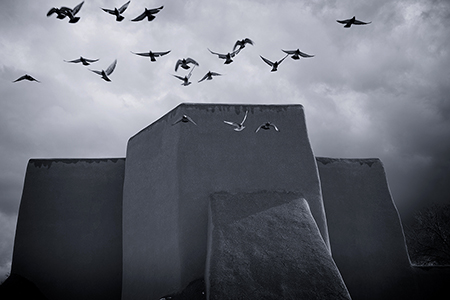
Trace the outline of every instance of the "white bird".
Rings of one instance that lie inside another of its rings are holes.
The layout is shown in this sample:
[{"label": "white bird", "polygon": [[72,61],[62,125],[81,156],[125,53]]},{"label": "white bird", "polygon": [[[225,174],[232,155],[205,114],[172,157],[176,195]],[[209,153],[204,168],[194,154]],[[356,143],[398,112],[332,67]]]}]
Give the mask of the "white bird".
[{"label": "white bird", "polygon": [[109,82],[111,81],[108,76],[109,75],[113,72],[115,68],[117,63],[117,58],[106,70],[96,71],[98,70],[94,70],[88,69],[91,71],[101,76],[104,80]]},{"label": "white bird", "polygon": [[180,122],[186,123],[189,122],[194,123],[192,124],[197,125],[193,120],[192,118],[186,115],[183,115],[181,118],[174,123],[173,122],[172,126]]},{"label": "white bird", "polygon": [[191,84],[191,82],[189,80],[191,76],[193,69],[194,71],[195,65],[188,74],[189,75],[184,76],[184,77],[176,75],[172,75],[175,77],[183,81],[182,85],[185,86],[187,86]]},{"label": "white bird", "polygon": [[287,53],[286,56],[281,59],[281,60],[273,62],[265,58],[260,55],[260,56],[264,62],[265,62],[270,66],[272,67],[271,72],[273,72],[277,71],[278,67],[288,55]]},{"label": "white bird", "polygon": [[209,71],[207,71],[209,72],[205,74],[203,78],[198,81],[199,82],[201,82],[205,80],[212,80],[213,78],[213,76],[219,76],[223,75],[215,72]]},{"label": "white bird", "polygon": [[256,129],[256,132],[255,130],[256,134],[260,129],[269,130],[272,126],[278,133],[279,129],[276,126],[276,125],[270,122],[267,122],[262,124]]},{"label": "white bird", "polygon": [[146,18],[147,16],[148,21],[151,21],[156,18],[155,17],[154,14],[156,14],[161,11],[164,7],[165,6],[161,6],[161,7],[150,9],[145,8],[145,11],[141,14],[135,18],[130,21],[140,21]]},{"label": "white bird", "polygon": [[310,55],[300,51],[299,49],[295,50],[283,50],[282,48],[282,51],[289,55],[293,55],[290,57],[295,60],[301,59],[300,58],[300,57],[307,58],[314,57],[314,55]]},{"label": "white bird", "polygon": [[224,119],[224,123],[235,127],[234,130],[240,132],[238,131],[242,131],[245,128],[244,123],[247,117],[248,113],[248,111],[246,111],[243,120],[241,122],[241,123],[232,122],[230,121],[225,121]]},{"label": "white bird", "polygon": [[171,52],[171,50],[167,51],[161,52],[153,52],[151,51],[142,53],[138,53],[132,52],[134,54],[141,56],[149,57],[152,62],[154,62],[156,61],[156,57],[159,57],[167,54]]},{"label": "white bird", "polygon": [[86,66],[91,64],[89,63],[92,63],[97,61],[100,59],[88,59],[81,56],[80,57],[80,58],[74,60],[68,61],[64,60],[65,62],[72,63],[80,63],[80,62],[84,65]]},{"label": "white bird", "polygon": [[185,69],[189,69],[190,68],[189,64],[191,63],[196,66],[199,66],[198,62],[197,62],[193,59],[189,57],[188,58],[178,59],[175,66],[175,70],[176,72],[179,66],[180,66]]},{"label": "white bird", "polygon": [[215,52],[211,51],[208,47],[208,50],[213,54],[218,55],[218,57],[225,60],[224,64],[229,64],[234,61],[231,59],[236,56],[240,51],[240,48],[230,53],[230,52],[226,54],[222,54]]},{"label": "white bird", "polygon": [[359,20],[356,19],[354,15],[351,19],[341,20],[336,20],[338,23],[345,24],[344,27],[345,28],[350,28],[352,24],[353,25],[366,25],[372,23],[370,22],[363,22]]},{"label": "white bird", "polygon": [[127,8],[130,2],[129,0],[128,2],[123,5],[119,8],[110,9],[100,8],[104,11],[112,15],[115,15],[116,17],[116,21],[121,22],[124,18],[122,15],[123,13]]}]

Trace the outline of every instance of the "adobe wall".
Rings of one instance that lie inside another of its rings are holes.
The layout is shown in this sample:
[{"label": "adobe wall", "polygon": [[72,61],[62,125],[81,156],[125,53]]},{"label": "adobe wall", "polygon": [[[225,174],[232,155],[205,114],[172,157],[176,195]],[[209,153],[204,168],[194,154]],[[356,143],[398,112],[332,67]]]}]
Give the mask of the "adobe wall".
[{"label": "adobe wall", "polygon": [[379,159],[337,159],[318,157],[317,162],[321,183],[324,203],[327,217],[332,255],[342,275],[353,300],[384,299],[420,299],[418,287],[414,278],[407,252],[401,222],[396,208],[391,197],[383,165]]},{"label": "adobe wall", "polygon": [[122,245],[121,225],[122,219],[122,194],[125,158],[116,159],[32,159],[28,163],[18,218],[14,247],[11,273],[20,275],[34,283],[48,299],[121,299]]},{"label": "adobe wall", "polygon": [[[123,219],[124,239],[123,299],[135,299],[140,296],[154,299],[170,292],[178,290],[193,280],[203,276],[206,256],[208,198],[215,192],[225,191],[231,193],[261,191],[287,191],[301,194],[307,200],[325,242],[328,246],[328,235],[315,159],[310,146],[305,123],[303,107],[299,105],[246,105],[182,104],[129,140],[125,170]],[[223,120],[240,122],[247,109],[249,114],[243,131],[237,132]],[[263,130],[255,133],[256,128],[267,121],[273,122],[281,131]],[[184,114],[190,116],[198,125],[181,122],[172,126]]]}]

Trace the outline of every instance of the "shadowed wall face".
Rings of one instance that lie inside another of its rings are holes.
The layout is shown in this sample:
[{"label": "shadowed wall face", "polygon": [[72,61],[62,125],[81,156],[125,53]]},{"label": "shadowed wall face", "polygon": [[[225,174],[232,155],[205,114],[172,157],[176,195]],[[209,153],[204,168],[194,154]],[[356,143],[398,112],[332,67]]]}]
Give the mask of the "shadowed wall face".
[{"label": "shadowed wall face", "polygon": [[13,257],[12,273],[20,275],[34,283],[48,299],[121,299],[122,247],[122,195],[125,159],[121,159],[100,159],[30,160],[27,169],[17,226]]},{"label": "shadowed wall face", "polygon": [[[124,299],[147,296],[158,297],[187,285],[191,281],[203,276],[206,256],[207,224],[207,214],[210,195],[215,192],[286,191],[301,194],[307,200],[325,243],[328,244],[328,235],[315,159],[312,152],[307,134],[302,105],[222,105],[182,104],[162,118],[130,139],[128,146],[124,192],[124,282],[123,291]],[[223,120],[240,123],[248,110],[244,131],[237,132]],[[255,133],[259,126],[269,121],[275,124],[280,131],[262,129]],[[197,125],[190,122],[180,122],[175,124],[183,115],[189,116]],[[139,286],[133,283],[145,278],[145,282],[156,282]],[[133,294],[127,290],[140,291]],[[161,279],[160,273],[167,279]]]},{"label": "shadowed wall face", "polygon": [[353,299],[418,299],[417,287],[415,286],[405,244],[401,222],[396,208],[392,200],[386,179],[386,175],[382,163],[377,159],[343,159],[317,158],[322,190],[329,228],[330,239],[332,254]]}]

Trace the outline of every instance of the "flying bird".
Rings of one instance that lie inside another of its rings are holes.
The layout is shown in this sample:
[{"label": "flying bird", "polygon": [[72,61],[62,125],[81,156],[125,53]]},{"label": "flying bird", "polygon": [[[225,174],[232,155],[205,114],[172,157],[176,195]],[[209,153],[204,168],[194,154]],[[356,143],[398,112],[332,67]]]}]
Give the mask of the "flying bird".
[{"label": "flying bird", "polygon": [[295,50],[281,50],[284,52],[289,55],[293,55],[290,57],[295,60],[297,60],[301,58],[299,57],[307,58],[314,57],[314,55],[310,55],[300,51],[299,49]]},{"label": "flying bird", "polygon": [[256,129],[256,132],[255,130],[256,134],[260,129],[269,130],[272,126],[278,133],[279,129],[276,126],[276,125],[270,122],[267,122],[262,124]]},{"label": "flying bird", "polygon": [[234,130],[239,132],[240,131],[241,131],[246,127],[243,125],[247,117],[248,113],[248,111],[246,111],[243,120],[240,122],[242,123],[238,123],[229,121],[224,121],[224,123],[235,127]]},{"label": "flying bird", "polygon": [[128,2],[123,5],[119,8],[110,9],[100,8],[104,11],[112,15],[114,15],[116,16],[116,20],[117,22],[121,22],[124,18],[122,15],[127,8],[130,2],[129,0]]},{"label": "flying bird", "polygon": [[212,80],[213,78],[213,76],[219,76],[223,75],[215,72],[209,71],[207,71],[209,72],[205,74],[203,78],[198,81],[199,82],[201,82],[205,80]]},{"label": "flying bird", "polygon": [[192,63],[193,65],[198,66],[200,65],[193,59],[188,57],[189,58],[183,59],[178,59],[175,66],[175,70],[176,72],[179,66],[180,66],[185,69],[189,69],[191,67],[188,64]]},{"label": "flying bird", "polygon": [[233,52],[238,46],[240,48],[238,49],[242,49],[245,48],[246,44],[248,44],[253,45],[254,43],[251,39],[247,38],[240,40],[236,41],[236,42],[233,48]]},{"label": "flying bird", "polygon": [[151,51],[142,53],[138,53],[132,52],[134,54],[141,56],[149,57],[152,62],[154,62],[156,61],[156,57],[159,57],[167,54],[171,52],[171,50],[163,52],[153,52]]},{"label": "flying bird", "polygon": [[193,69],[194,71],[195,65],[188,74],[189,75],[184,76],[184,77],[176,75],[172,75],[175,77],[183,81],[182,85],[185,86],[187,86],[191,84],[191,82],[189,80],[191,76]]},{"label": "flying bird", "polygon": [[54,7],[49,10],[47,14],[47,17],[51,16],[54,13],[56,13],[58,19],[64,19],[66,16],[70,18],[69,23],[76,23],[79,21],[80,17],[75,17],[75,16],[80,10],[84,3],[84,1],[82,1],[82,2],[73,8],[73,9],[63,6],[60,8],[56,8]]},{"label": "flying bird", "polygon": [[80,57],[80,58],[69,61],[64,60],[65,62],[72,63],[80,63],[80,62],[85,66],[91,65],[89,64],[97,61],[100,59],[88,59],[81,56]]},{"label": "flying bird", "polygon": [[24,80],[33,81],[39,82],[40,84],[40,81],[27,74],[25,74],[14,81],[12,82],[16,82]]},{"label": "flying bird", "polygon": [[109,82],[111,81],[108,76],[109,75],[113,72],[115,68],[117,63],[117,58],[106,70],[96,71],[98,70],[94,70],[88,69],[95,73],[101,76],[104,80]]},{"label": "flying bird", "polygon": [[344,27],[345,28],[350,28],[352,24],[353,25],[366,25],[372,23],[370,22],[363,22],[359,20],[356,19],[354,15],[351,19],[341,20],[336,20],[338,23],[345,24]]},{"label": "flying bird", "polygon": [[260,56],[264,62],[265,62],[270,66],[272,67],[271,72],[273,72],[277,71],[278,67],[288,55],[287,53],[286,56],[281,59],[281,60],[273,62],[265,58],[260,55]]},{"label": "flying bird", "polygon": [[192,118],[186,115],[183,115],[181,118],[174,123],[173,122],[172,126],[180,122],[181,122],[185,123],[190,122],[197,126],[197,125],[193,120]]},{"label": "flying bird", "polygon": [[229,64],[234,61],[231,59],[236,56],[240,51],[240,49],[238,49],[230,53],[224,54],[217,53],[212,51],[208,48],[209,51],[213,54],[218,55],[218,57],[225,60],[224,64]]},{"label": "flying bird", "polygon": [[161,7],[150,9],[145,8],[145,11],[141,14],[135,18],[130,21],[140,21],[146,18],[147,16],[148,21],[151,21],[156,18],[155,17],[154,14],[156,14],[160,12],[164,7],[165,6],[161,6]]}]

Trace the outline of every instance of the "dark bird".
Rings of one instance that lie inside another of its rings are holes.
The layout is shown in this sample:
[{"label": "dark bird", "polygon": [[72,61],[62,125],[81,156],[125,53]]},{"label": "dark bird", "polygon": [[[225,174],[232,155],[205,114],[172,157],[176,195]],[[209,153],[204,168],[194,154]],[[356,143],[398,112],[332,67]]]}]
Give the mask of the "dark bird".
[{"label": "dark bird", "polygon": [[287,53],[286,56],[281,59],[281,60],[273,62],[261,56],[260,56],[264,62],[265,62],[270,66],[272,67],[271,72],[273,72],[277,71],[278,66],[279,66],[288,55]]},{"label": "dark bird", "polygon": [[240,48],[238,49],[242,49],[245,48],[246,44],[248,44],[253,45],[254,43],[251,39],[247,38],[244,38],[246,39],[236,41],[236,42],[233,48],[233,52],[238,46]]},{"label": "dark bird", "polygon": [[205,80],[212,80],[213,78],[213,76],[219,76],[223,75],[215,72],[209,71],[207,71],[209,72],[205,74],[203,78],[198,81],[199,82],[201,82]]},{"label": "dark bird", "polygon": [[197,125],[193,120],[192,118],[186,115],[183,115],[181,118],[174,123],[173,122],[172,126],[180,122],[186,123],[189,122],[194,123],[192,124]]},{"label": "dark bird", "polygon": [[122,15],[127,8],[130,2],[129,0],[128,2],[123,5],[119,8],[110,9],[100,8],[104,11],[112,15],[115,15],[116,17],[116,21],[121,22],[124,18]]},{"label": "dark bird", "polygon": [[310,55],[300,51],[299,49],[295,50],[281,50],[284,52],[289,55],[293,55],[290,57],[295,60],[297,60],[301,58],[299,57],[307,58],[314,57],[314,55]]},{"label": "dark bird", "polygon": [[344,27],[345,28],[350,28],[352,24],[353,25],[366,25],[372,23],[370,22],[363,22],[356,19],[354,15],[351,19],[341,20],[336,20],[338,23],[345,24]]},{"label": "dark bird", "polygon": [[229,64],[234,61],[231,59],[236,56],[240,51],[240,49],[238,49],[230,53],[224,54],[217,53],[212,51],[208,48],[209,51],[213,54],[218,55],[218,57],[225,60],[224,64]]},{"label": "dark bird", "polygon": [[154,62],[156,61],[156,57],[159,57],[167,54],[171,52],[171,50],[163,52],[153,52],[151,51],[142,53],[138,53],[132,52],[134,54],[141,56],[149,57],[152,62]]},{"label": "dark bird", "polygon": [[279,129],[276,126],[276,125],[270,122],[265,122],[267,123],[262,124],[257,128],[255,132],[257,133],[260,129],[269,130],[272,126],[278,133]]},{"label": "dark bird", "polygon": [[188,74],[189,75],[184,76],[184,77],[176,75],[172,75],[175,77],[183,81],[182,85],[185,86],[187,86],[191,84],[191,82],[189,80],[191,76],[193,69],[194,71],[195,65]]},{"label": "dark bird", "polygon": [[104,80],[109,82],[111,81],[108,76],[109,75],[113,72],[115,68],[117,63],[117,58],[106,70],[96,71],[98,70],[93,70],[89,69],[93,72],[101,76]]},{"label": "dark bird", "polygon": [[241,131],[246,127],[243,125],[247,117],[248,113],[248,111],[246,111],[243,120],[240,122],[242,123],[238,123],[229,121],[224,121],[224,123],[235,127],[234,130],[239,132],[240,131]]},{"label": "dark bird", "polygon": [[80,63],[80,62],[84,65],[86,66],[91,65],[89,64],[97,61],[100,59],[88,59],[81,56],[79,57],[81,58],[69,61],[64,60],[65,62],[72,63]]},{"label": "dark bird", "polygon": [[12,82],[16,82],[24,80],[33,81],[39,82],[40,84],[40,81],[27,74],[25,74],[14,81]]},{"label": "dark bird", "polygon": [[175,70],[176,72],[179,66],[180,66],[184,69],[188,69],[191,67],[188,64],[192,63],[193,65],[198,66],[200,65],[193,59],[188,57],[189,58],[183,59],[178,59],[175,66]]},{"label": "dark bird", "polygon": [[154,14],[156,14],[160,12],[164,7],[165,6],[162,6],[158,8],[150,9],[145,8],[145,10],[142,14],[131,20],[132,21],[140,21],[146,18],[147,16],[148,21],[151,21],[156,18],[155,17]]},{"label": "dark bird", "polygon": [[84,3],[84,1],[81,2],[81,3],[76,6],[72,9],[64,6],[60,8],[56,8],[54,7],[49,10],[47,14],[47,17],[51,16],[54,13],[56,13],[58,19],[64,19],[66,16],[70,18],[69,23],[76,23],[79,21],[80,17],[75,17],[75,16],[80,10]]}]

